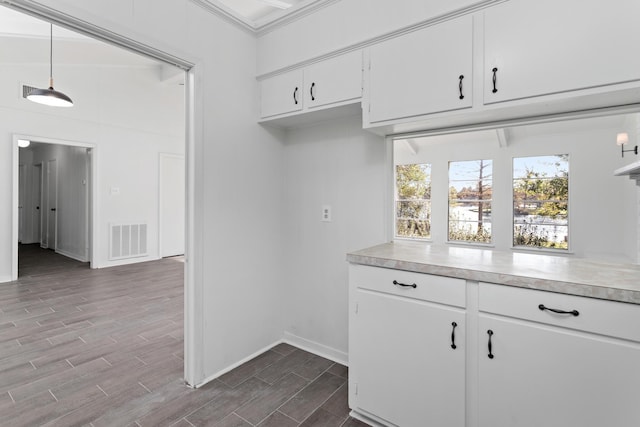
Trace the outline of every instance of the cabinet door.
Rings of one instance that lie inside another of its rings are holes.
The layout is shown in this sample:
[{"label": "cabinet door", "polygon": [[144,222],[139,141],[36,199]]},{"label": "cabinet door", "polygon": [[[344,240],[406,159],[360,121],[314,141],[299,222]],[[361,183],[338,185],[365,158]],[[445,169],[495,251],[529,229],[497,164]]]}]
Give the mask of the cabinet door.
[{"label": "cabinet door", "polygon": [[360,99],[362,94],[362,52],[358,50],[309,66],[304,72],[305,90],[305,108],[313,108]]},{"label": "cabinet door", "polygon": [[263,80],[260,85],[261,89],[261,116],[263,118],[302,110],[303,105],[303,96],[302,92],[303,88],[303,77],[302,70],[297,70]]},{"label": "cabinet door", "polygon": [[377,122],[472,107],[472,16],[465,16],[460,18],[429,27],[383,42],[372,47],[370,51],[369,98],[369,122]]},{"label": "cabinet door", "polygon": [[[484,103],[489,103],[570,91],[636,80],[640,78],[640,55],[634,54],[640,35],[638,20],[640,13],[640,3],[636,0],[595,1],[573,0],[512,0],[485,10],[485,52]],[[496,67],[496,93],[493,92],[493,71]]]},{"label": "cabinet door", "polygon": [[[480,427],[509,426],[514,427],[565,426],[596,427],[624,427],[640,425],[640,408],[638,404],[640,393],[640,371],[636,368],[640,357],[640,346],[629,342],[525,322],[494,317],[480,314],[480,340],[479,407]],[[488,357],[488,330],[493,332],[491,339],[493,359]]]},{"label": "cabinet door", "polygon": [[[358,409],[399,426],[406,427],[442,426],[455,427],[465,425],[465,354],[464,311],[454,308],[358,289],[356,293],[357,313],[354,319],[353,337],[350,342],[350,364],[357,367],[357,376],[353,382],[356,389],[355,399]],[[452,348],[453,322],[457,325],[455,332],[456,349]]]}]

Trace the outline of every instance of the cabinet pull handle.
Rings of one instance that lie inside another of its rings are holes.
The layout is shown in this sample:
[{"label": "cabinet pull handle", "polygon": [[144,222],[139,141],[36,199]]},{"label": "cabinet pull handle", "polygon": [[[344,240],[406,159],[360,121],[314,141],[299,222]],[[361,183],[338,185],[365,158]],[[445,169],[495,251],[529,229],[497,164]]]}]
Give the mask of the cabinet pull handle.
[{"label": "cabinet pull handle", "polygon": [[315,101],[315,92],[314,90],[315,86],[315,82],[313,82],[310,88],[310,93],[312,102],[313,101]]},{"label": "cabinet pull handle", "polygon": [[457,324],[456,322],[452,322],[452,326],[451,341],[451,348],[455,350],[457,347],[455,343],[455,330],[457,326]]},{"label": "cabinet pull handle", "polygon": [[495,68],[492,69],[493,75],[492,79],[493,83],[493,88],[492,92],[495,93],[498,91],[496,86],[497,80],[497,74],[498,68],[493,67]]},{"label": "cabinet pull handle", "polygon": [[298,94],[298,87],[295,87],[293,94],[293,97],[295,105],[299,104],[298,103],[297,92]]},{"label": "cabinet pull handle", "polygon": [[575,316],[579,316],[579,312],[577,310],[565,311],[557,309],[550,308],[545,306],[541,303],[538,307],[541,311],[545,311],[545,310],[553,312],[559,314],[569,314]]},{"label": "cabinet pull handle", "polygon": [[393,284],[397,286],[406,287],[417,288],[417,286],[414,282],[414,284],[404,284],[399,282],[395,280],[393,280]]},{"label": "cabinet pull handle", "polygon": [[493,332],[492,330],[488,330],[487,332],[488,336],[488,349],[489,353],[488,354],[488,358],[493,359],[494,357],[493,353],[492,352],[492,338]]},{"label": "cabinet pull handle", "polygon": [[464,75],[460,75],[459,78],[459,94],[460,92],[459,98],[460,100],[464,99],[463,90],[463,83]]}]

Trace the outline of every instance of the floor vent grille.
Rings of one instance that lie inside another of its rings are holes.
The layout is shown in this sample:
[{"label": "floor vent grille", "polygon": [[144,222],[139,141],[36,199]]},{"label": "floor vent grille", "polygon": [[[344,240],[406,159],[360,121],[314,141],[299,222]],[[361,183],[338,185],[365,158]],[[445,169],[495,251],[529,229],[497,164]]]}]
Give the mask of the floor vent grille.
[{"label": "floor vent grille", "polygon": [[118,223],[116,224],[110,224],[110,260],[116,260],[146,256],[148,255],[147,246],[147,223]]}]

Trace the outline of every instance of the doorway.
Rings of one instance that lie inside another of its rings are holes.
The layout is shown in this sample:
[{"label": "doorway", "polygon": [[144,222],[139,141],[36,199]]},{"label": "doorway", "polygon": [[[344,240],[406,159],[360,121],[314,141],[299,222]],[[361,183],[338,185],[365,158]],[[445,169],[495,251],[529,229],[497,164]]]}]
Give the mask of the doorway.
[{"label": "doorway", "polygon": [[66,257],[82,262],[93,262],[90,247],[92,225],[94,221],[92,214],[96,209],[92,206],[95,177],[92,176],[92,152],[94,148],[91,144],[57,140],[41,137],[20,135],[14,137],[29,142],[28,146],[19,148],[18,158],[20,165],[18,193],[19,206],[18,243],[25,245],[36,244],[43,249],[48,249]]}]

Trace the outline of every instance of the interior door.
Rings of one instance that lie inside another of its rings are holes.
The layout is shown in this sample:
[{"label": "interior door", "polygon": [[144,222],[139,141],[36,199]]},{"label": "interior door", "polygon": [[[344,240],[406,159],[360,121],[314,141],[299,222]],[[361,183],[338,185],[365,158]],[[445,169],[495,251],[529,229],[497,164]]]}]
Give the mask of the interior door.
[{"label": "interior door", "polygon": [[160,153],[160,219],[161,223],[160,236],[161,247],[160,250],[162,257],[166,257],[180,255],[184,254],[185,240],[185,161],[184,156]]},{"label": "interior door", "polygon": [[25,240],[25,194],[26,186],[25,165],[21,164],[19,166],[19,173],[18,210],[19,210],[18,215],[19,226],[18,233],[18,242],[21,243]]},{"label": "interior door", "polygon": [[55,158],[47,162],[47,168],[45,192],[46,208],[46,230],[45,234],[46,238],[44,247],[55,250],[56,248],[57,226],[57,162]]},{"label": "interior door", "polygon": [[32,197],[33,197],[31,205],[33,209],[31,219],[32,217],[33,232],[31,242],[42,242],[42,182],[43,178],[42,167],[42,163],[34,165],[33,169],[32,190]]}]

